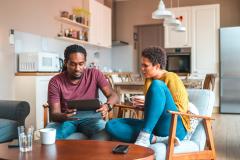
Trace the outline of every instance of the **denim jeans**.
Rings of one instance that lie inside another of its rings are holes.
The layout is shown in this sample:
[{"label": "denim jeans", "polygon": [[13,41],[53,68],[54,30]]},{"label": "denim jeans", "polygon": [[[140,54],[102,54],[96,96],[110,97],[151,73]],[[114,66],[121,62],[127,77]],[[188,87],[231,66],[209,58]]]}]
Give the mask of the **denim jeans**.
[{"label": "denim jeans", "polygon": [[104,131],[105,126],[106,122],[102,119],[101,114],[102,113],[96,113],[96,111],[78,111],[76,115],[75,115],[71,117],[79,118],[79,120],[70,121],[66,121],[62,123],[53,122],[48,124],[47,127],[48,128],[56,128],[56,139],[65,139],[73,133],[77,132],[81,132],[82,133],[90,139],[102,139],[97,134],[104,136],[108,136],[103,133]]},{"label": "denim jeans", "polygon": [[[169,136],[169,130],[171,122],[171,114],[167,112],[169,110],[178,111],[174,101],[170,92],[168,88],[164,82],[160,80],[153,80],[150,86],[146,95],[144,107],[144,120],[133,119],[129,118],[124,118],[114,119],[108,122],[106,126],[106,131],[111,135],[113,139],[119,140],[125,142],[134,142],[138,135],[141,130],[151,134],[151,139],[153,134],[157,135],[162,137]],[[183,124],[180,116],[178,116],[178,119],[176,132],[176,136],[181,140],[184,138],[187,132]]]}]

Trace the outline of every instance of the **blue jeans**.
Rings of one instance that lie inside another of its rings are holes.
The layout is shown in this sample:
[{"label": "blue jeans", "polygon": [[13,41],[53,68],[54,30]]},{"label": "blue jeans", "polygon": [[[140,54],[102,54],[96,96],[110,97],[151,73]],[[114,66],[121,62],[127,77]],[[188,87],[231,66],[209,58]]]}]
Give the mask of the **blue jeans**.
[{"label": "blue jeans", "polygon": [[[146,95],[144,107],[145,108],[144,115],[144,120],[133,119],[129,118],[124,118],[114,119],[110,121],[106,124],[106,130],[110,135],[114,139],[119,140],[125,142],[135,142],[136,139],[140,131],[142,130],[150,134],[152,139],[152,134],[163,137],[169,136],[169,132],[171,121],[171,114],[167,112],[169,110],[178,111],[174,101],[170,92],[168,88],[164,82],[160,80],[153,80],[150,86]],[[184,138],[187,132],[183,124],[180,116],[178,116],[178,119],[176,132],[176,136],[181,140]]]},{"label": "blue jeans", "polygon": [[48,128],[56,128],[56,139],[65,139],[73,133],[77,132],[81,132],[82,133],[86,136],[91,139],[102,139],[95,134],[98,134],[103,135],[104,130],[106,122],[102,119],[101,114],[102,113],[96,113],[96,111],[80,111],[75,115],[71,117],[75,117],[80,119],[78,120],[70,121],[66,121],[62,123],[53,122],[48,124],[47,127]]}]

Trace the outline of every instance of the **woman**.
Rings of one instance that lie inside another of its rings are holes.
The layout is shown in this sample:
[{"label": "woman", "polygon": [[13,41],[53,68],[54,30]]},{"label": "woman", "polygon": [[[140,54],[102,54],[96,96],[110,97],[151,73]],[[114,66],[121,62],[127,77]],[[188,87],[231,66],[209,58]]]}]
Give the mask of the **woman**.
[{"label": "woman", "polygon": [[[167,112],[168,110],[184,112],[187,112],[188,108],[188,95],[186,90],[181,80],[175,73],[164,70],[166,65],[166,52],[162,48],[158,47],[151,47],[143,50],[142,55],[142,65],[141,69],[145,78],[145,91],[144,114],[144,120],[142,120],[127,118],[114,119],[108,122],[106,126],[106,130],[114,139],[119,140],[125,142],[135,142],[135,144],[147,147],[150,146],[150,143],[163,142],[167,142],[169,134],[169,130],[171,122],[171,114]],[[190,122],[188,117],[182,117],[178,116],[177,128],[176,133],[176,142],[183,139],[186,135],[188,130],[190,130]]]}]

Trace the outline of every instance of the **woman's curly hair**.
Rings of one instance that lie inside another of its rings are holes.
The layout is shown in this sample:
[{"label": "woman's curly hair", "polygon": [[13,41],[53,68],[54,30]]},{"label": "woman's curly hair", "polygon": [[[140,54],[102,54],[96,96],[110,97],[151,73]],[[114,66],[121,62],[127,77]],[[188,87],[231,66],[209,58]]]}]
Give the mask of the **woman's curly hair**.
[{"label": "woman's curly hair", "polygon": [[165,69],[166,67],[166,52],[163,48],[159,47],[147,47],[149,48],[145,48],[142,52],[142,56],[149,59],[152,64],[155,65],[160,64],[161,69]]}]

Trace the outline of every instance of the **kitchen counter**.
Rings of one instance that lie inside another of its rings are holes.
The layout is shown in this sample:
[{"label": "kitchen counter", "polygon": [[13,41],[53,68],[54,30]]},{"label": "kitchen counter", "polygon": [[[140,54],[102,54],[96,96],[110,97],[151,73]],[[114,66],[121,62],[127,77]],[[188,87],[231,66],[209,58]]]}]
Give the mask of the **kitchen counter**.
[{"label": "kitchen counter", "polygon": [[53,76],[58,74],[60,72],[17,72],[16,71],[15,76]]},{"label": "kitchen counter", "polygon": [[183,83],[186,88],[191,88],[202,89],[203,83],[203,79],[182,79]]}]

